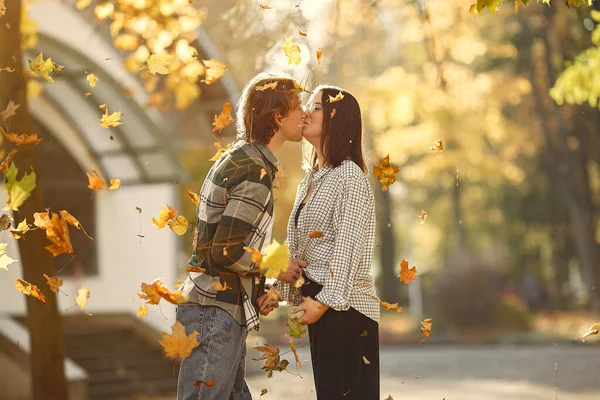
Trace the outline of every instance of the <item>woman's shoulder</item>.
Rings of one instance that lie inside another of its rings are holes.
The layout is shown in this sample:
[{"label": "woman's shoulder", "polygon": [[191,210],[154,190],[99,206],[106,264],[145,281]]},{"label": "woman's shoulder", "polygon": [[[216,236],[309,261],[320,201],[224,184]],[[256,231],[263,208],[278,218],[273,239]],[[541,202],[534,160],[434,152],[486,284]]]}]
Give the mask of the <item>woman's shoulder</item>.
[{"label": "woman's shoulder", "polygon": [[334,169],[334,174],[339,178],[346,180],[355,180],[357,179],[361,181],[366,181],[366,176],[362,169],[354,162],[350,160],[344,160],[341,164]]}]

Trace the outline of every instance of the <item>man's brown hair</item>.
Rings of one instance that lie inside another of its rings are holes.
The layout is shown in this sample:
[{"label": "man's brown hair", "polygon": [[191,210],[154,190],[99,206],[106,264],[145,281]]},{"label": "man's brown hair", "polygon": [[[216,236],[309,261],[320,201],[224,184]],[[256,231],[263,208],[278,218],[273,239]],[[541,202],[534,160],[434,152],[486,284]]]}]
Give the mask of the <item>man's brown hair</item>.
[{"label": "man's brown hair", "polygon": [[284,117],[290,112],[300,107],[301,103],[299,95],[300,87],[294,79],[284,74],[274,74],[260,73],[248,82],[242,92],[237,108],[236,122],[238,134],[237,138],[251,143],[256,142],[267,144],[274,135],[277,128],[274,116],[278,113]]}]

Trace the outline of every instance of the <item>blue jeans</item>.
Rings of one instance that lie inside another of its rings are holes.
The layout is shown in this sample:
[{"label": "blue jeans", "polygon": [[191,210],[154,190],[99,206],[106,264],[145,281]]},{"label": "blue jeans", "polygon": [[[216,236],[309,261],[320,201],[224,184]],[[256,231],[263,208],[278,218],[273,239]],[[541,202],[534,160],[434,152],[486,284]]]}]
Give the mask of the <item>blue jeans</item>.
[{"label": "blue jeans", "polygon": [[[253,400],[244,378],[245,374],[246,343],[247,329],[234,320],[227,311],[215,306],[206,306],[190,303],[177,306],[176,319],[185,326],[185,330],[187,335],[194,331],[198,332],[198,346],[194,348],[190,356],[183,360],[179,371],[177,393],[177,400]],[[214,385],[210,387],[203,384],[198,387],[193,384],[199,381],[207,382],[216,381]]]}]

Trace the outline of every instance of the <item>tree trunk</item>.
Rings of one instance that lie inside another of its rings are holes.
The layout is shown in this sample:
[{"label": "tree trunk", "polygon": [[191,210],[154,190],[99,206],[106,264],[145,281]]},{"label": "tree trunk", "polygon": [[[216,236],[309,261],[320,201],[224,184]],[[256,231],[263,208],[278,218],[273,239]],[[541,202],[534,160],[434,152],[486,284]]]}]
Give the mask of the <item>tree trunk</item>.
[{"label": "tree trunk", "polygon": [[378,282],[378,289],[379,297],[384,300],[391,303],[403,301],[406,296],[402,293],[403,287],[399,285],[398,276],[399,266],[396,265],[396,240],[394,232],[394,226],[389,226],[392,222],[392,201],[391,196],[389,191],[379,191],[379,212],[378,225],[380,241],[380,245],[379,250],[381,266],[381,275]]},{"label": "tree trunk", "polygon": [[[54,275],[54,267],[53,256],[43,247],[48,244],[43,230],[39,229],[27,233],[26,240],[19,240],[19,251],[23,274],[23,279],[39,287],[46,297],[46,304],[30,296],[26,296],[27,306],[27,324],[30,336],[31,351],[30,356],[32,390],[33,400],[52,399],[68,399],[67,385],[64,373],[64,347],[60,316],[58,312],[56,296],[48,287],[43,274]],[[32,126],[26,99],[26,82],[22,63],[22,50],[20,42],[20,30],[21,0],[6,0],[6,14],[0,24],[0,66],[14,68],[15,72],[0,72],[0,108],[4,109],[10,100],[20,105],[15,116],[8,121],[11,132],[32,134]],[[16,224],[26,217],[31,224],[35,212],[44,211],[44,204],[39,183],[31,195],[14,215]],[[38,170],[36,155],[37,148],[32,144],[19,147],[13,163],[19,168],[19,180],[28,169]],[[13,146],[5,140],[2,146],[6,149]]]}]

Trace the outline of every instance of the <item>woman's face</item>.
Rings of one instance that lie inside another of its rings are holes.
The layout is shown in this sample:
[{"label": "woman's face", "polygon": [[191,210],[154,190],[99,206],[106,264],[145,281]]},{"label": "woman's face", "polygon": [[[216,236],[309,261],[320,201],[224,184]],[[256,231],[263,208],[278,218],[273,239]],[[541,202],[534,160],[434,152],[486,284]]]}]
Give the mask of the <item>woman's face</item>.
[{"label": "woman's face", "polygon": [[322,92],[320,91],[313,94],[305,106],[306,117],[305,118],[305,124],[301,135],[318,150],[320,148],[321,138],[323,130],[323,115]]}]

